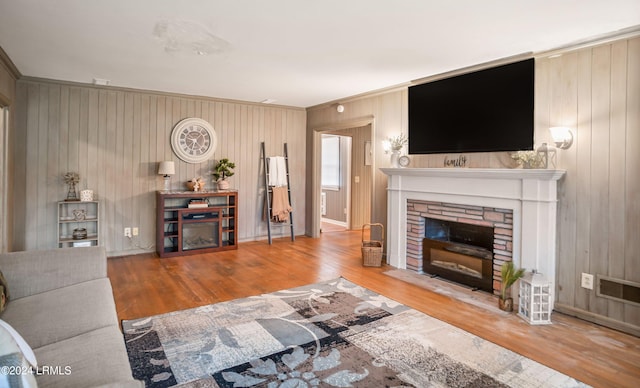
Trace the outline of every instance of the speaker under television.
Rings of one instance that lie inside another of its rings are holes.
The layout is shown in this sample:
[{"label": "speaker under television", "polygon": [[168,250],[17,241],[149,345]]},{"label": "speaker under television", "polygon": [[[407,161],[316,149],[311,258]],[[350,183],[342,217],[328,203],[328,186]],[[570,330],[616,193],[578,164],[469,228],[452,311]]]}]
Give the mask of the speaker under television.
[{"label": "speaker under television", "polygon": [[532,150],[534,146],[534,98],[535,64],[532,58],[524,60],[438,80],[409,87],[409,123],[408,133],[410,154],[486,152]]}]

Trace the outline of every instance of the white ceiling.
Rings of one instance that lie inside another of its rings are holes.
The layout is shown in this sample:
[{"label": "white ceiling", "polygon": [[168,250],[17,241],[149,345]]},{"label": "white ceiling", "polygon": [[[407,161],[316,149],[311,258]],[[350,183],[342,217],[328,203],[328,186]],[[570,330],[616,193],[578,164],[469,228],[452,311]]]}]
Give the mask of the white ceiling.
[{"label": "white ceiling", "polygon": [[404,83],[411,80],[527,52],[539,52],[640,25],[640,0],[440,0],[101,0],[0,0],[0,44],[23,75],[92,84],[94,78],[111,80],[109,85],[258,102],[273,98],[275,104],[306,107]]}]

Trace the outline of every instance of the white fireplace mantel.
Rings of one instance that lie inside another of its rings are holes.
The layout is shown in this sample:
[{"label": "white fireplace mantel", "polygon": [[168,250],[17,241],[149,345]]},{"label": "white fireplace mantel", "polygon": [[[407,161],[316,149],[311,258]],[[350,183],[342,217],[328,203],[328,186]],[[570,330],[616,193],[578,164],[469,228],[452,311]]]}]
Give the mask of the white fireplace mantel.
[{"label": "white fireplace mantel", "polygon": [[529,169],[487,169],[465,168],[384,168],[380,170],[388,176],[387,234],[386,238],[387,252],[387,262],[394,267],[406,269],[407,200],[409,199],[508,209],[513,210],[513,260],[516,265],[530,271],[534,269],[544,274],[552,284],[552,290],[555,290],[556,264],[556,229],[557,181],[565,174],[565,170]]}]

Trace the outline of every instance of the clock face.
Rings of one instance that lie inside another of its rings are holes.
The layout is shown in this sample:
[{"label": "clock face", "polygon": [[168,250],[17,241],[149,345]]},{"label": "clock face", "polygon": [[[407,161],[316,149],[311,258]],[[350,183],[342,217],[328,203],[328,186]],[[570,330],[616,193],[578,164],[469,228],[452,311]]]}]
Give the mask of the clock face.
[{"label": "clock face", "polygon": [[401,156],[398,161],[400,167],[407,167],[410,163],[410,159],[409,157],[405,155],[406,156]]},{"label": "clock face", "polygon": [[189,163],[198,163],[203,162],[211,158],[215,151],[217,144],[217,137],[214,129],[207,121],[197,118],[188,118],[181,121],[174,127],[171,137],[171,143],[174,153],[182,160]]}]

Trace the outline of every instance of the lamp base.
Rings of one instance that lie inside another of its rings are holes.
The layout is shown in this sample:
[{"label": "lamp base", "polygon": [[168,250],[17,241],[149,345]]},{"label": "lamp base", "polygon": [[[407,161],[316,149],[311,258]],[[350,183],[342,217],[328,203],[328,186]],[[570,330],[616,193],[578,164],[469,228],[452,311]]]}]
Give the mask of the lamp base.
[{"label": "lamp base", "polygon": [[166,175],[164,177],[164,191],[170,191],[170,176]]}]

